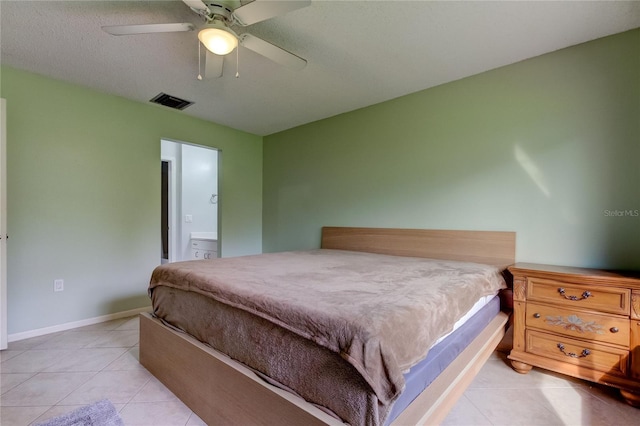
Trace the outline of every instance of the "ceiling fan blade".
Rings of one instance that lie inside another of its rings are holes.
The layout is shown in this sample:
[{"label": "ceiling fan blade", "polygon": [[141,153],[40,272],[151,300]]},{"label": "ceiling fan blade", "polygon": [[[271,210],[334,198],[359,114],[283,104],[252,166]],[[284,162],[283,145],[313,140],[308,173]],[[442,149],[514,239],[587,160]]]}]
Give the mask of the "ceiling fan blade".
[{"label": "ceiling fan blade", "polygon": [[207,5],[200,0],[182,0],[186,5],[193,9],[197,10],[201,12],[209,13],[210,11]]},{"label": "ceiling fan blade", "polygon": [[306,66],[307,62],[306,60],[298,56],[248,33],[245,33],[239,36],[240,44],[245,47],[283,66],[296,70],[301,70]]},{"label": "ceiling fan blade", "polygon": [[203,49],[206,51],[205,62],[205,72],[204,79],[218,78],[222,76],[223,72],[224,56],[214,54],[207,49]]},{"label": "ceiling fan blade", "polygon": [[120,36],[121,35],[129,35],[153,33],[183,32],[187,31],[191,31],[195,29],[194,25],[190,23],[171,23],[167,24],[151,24],[131,25],[101,26],[102,30],[112,35]]},{"label": "ceiling fan blade", "polygon": [[242,26],[246,26],[288,13],[295,10],[306,7],[311,4],[311,0],[282,1],[260,0],[256,0],[252,2],[235,9],[232,14],[236,23]]}]

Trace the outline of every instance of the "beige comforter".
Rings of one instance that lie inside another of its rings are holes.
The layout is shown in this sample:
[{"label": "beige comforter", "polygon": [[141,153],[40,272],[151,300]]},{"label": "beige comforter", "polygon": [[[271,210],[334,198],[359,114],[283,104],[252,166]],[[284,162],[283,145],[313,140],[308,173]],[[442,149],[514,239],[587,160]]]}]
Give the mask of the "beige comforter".
[{"label": "beige comforter", "polygon": [[231,306],[250,312],[338,353],[357,369],[383,403],[391,403],[404,388],[403,372],[425,357],[434,341],[451,330],[454,323],[482,296],[493,294],[506,286],[499,270],[492,266],[469,263],[393,256],[334,250],[305,251],[277,253],[204,261],[192,261],[167,264],[156,268],[151,277],[150,290],[161,285],[199,293]]}]

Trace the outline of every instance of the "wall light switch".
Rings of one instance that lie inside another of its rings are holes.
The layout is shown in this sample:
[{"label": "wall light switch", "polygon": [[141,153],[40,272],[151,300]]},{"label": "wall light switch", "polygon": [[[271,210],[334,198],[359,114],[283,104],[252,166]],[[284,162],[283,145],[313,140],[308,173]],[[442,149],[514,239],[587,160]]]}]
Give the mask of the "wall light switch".
[{"label": "wall light switch", "polygon": [[193,221],[192,215],[185,215],[185,222],[188,223],[192,223]]},{"label": "wall light switch", "polygon": [[55,280],[54,281],[54,292],[59,292],[64,290],[64,283],[63,279],[57,279]]}]

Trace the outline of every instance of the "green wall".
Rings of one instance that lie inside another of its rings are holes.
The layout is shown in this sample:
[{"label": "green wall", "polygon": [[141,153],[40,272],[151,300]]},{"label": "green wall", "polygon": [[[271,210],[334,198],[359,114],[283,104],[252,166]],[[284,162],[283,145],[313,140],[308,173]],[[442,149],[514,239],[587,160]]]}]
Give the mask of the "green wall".
[{"label": "green wall", "polygon": [[549,54],[269,136],[264,138],[263,245],[264,252],[318,247],[321,225],[417,228],[504,230],[517,231],[517,261],[596,267],[640,268],[640,57],[640,30],[634,30]]},{"label": "green wall", "polygon": [[[0,78],[0,96],[7,98],[8,254],[9,333],[17,333],[147,306],[146,288],[151,271],[158,264],[160,211],[159,164],[161,137],[222,149],[221,206],[223,252],[225,256],[317,247],[322,225],[458,229],[517,230],[517,260],[594,267],[640,268],[640,197],[640,29],[560,51],[262,138],[155,106],[134,102],[3,66]],[[54,293],[52,289],[54,278],[65,279],[65,292]]]},{"label": "green wall", "polygon": [[[146,291],[151,271],[160,261],[160,139],[165,138],[222,149],[221,204],[221,235],[223,256],[261,253],[262,165],[262,138],[153,105],[134,102],[9,68],[2,67],[0,96],[7,98],[7,126],[8,268],[8,327],[11,334],[124,311],[149,305]],[[64,278],[66,290],[56,293],[52,291],[55,278]]]}]

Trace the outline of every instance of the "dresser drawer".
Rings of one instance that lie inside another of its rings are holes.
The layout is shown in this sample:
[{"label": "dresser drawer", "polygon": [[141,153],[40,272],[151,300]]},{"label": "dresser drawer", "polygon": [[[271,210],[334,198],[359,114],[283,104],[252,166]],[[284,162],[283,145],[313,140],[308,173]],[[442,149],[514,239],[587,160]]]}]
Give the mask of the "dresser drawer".
[{"label": "dresser drawer", "polygon": [[539,278],[527,278],[526,294],[527,300],[553,303],[575,308],[587,309],[616,314],[621,315],[629,315],[630,309],[630,290],[622,288],[612,288],[600,286],[580,285],[557,281]]},{"label": "dresser drawer", "polygon": [[589,339],[622,346],[628,348],[630,339],[630,323],[629,319],[598,314],[587,313],[577,310],[534,303],[528,303],[526,307],[526,317],[525,321],[526,327],[532,327],[542,330],[584,339]]},{"label": "dresser drawer", "polygon": [[624,350],[610,347],[591,342],[586,342],[562,336],[558,336],[533,330],[526,330],[526,352],[572,364],[613,375],[626,376],[629,352]]}]

